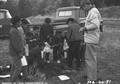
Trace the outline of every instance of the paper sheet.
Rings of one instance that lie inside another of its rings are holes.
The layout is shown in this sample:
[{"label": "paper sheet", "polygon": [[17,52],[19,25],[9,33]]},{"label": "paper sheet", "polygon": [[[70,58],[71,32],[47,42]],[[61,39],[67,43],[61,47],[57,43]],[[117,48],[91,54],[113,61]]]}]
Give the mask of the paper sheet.
[{"label": "paper sheet", "polygon": [[26,57],[24,56],[21,58],[22,66],[27,66],[28,65],[27,62]]},{"label": "paper sheet", "polygon": [[69,80],[70,78],[68,76],[64,75],[59,75],[61,76],[58,76],[60,80],[64,81],[65,80]]},{"label": "paper sheet", "polygon": [[8,75],[0,75],[0,78],[6,78],[10,77],[10,74],[6,74]]}]

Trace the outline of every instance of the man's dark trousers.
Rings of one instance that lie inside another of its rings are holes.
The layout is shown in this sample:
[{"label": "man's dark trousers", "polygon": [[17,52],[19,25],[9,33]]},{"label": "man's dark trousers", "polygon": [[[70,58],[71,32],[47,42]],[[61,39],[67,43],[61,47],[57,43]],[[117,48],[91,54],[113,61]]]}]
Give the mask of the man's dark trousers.
[{"label": "man's dark trousers", "polygon": [[11,82],[14,82],[18,80],[19,78],[18,77],[20,74],[22,70],[22,66],[20,58],[14,57],[13,56],[13,61],[12,59],[13,63],[11,71]]},{"label": "man's dark trousers", "polygon": [[72,67],[72,63],[75,57],[76,60],[76,63],[77,67],[80,67],[80,52],[81,54],[80,49],[80,45],[81,41],[72,41],[68,43],[69,47],[68,56],[68,66],[71,67]]}]

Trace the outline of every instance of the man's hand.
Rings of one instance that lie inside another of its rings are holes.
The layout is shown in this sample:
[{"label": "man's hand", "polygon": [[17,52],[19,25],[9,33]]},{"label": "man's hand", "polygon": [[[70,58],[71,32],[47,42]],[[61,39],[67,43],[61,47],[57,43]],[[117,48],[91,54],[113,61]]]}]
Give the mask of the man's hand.
[{"label": "man's hand", "polygon": [[79,31],[79,32],[83,32],[86,31],[86,27],[81,27]]},{"label": "man's hand", "polygon": [[23,55],[22,53],[19,53],[19,57],[20,59],[24,56]]}]

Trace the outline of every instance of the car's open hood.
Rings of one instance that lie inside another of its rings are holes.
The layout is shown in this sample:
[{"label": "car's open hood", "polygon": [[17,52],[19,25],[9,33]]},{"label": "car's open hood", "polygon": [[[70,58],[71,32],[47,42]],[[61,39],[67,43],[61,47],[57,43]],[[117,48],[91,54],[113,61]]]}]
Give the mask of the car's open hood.
[{"label": "car's open hood", "polygon": [[65,18],[62,17],[60,18],[55,18],[53,22],[55,23],[62,22],[66,22],[68,18],[69,17],[63,17]]},{"label": "car's open hood", "polygon": [[68,26],[67,24],[62,24],[64,25],[58,25],[54,26],[54,30],[61,30],[59,31],[63,30],[67,30]]}]

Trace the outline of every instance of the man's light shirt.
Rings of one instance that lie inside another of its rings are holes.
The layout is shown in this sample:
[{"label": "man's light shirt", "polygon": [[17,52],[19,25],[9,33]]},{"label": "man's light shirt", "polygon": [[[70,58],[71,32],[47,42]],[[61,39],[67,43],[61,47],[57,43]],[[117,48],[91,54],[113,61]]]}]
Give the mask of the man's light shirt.
[{"label": "man's light shirt", "polygon": [[90,31],[85,32],[84,37],[85,42],[88,43],[93,43],[98,44],[100,35],[100,31],[99,27],[100,27],[101,16],[97,8],[92,8],[88,13],[88,14],[86,18],[85,26],[88,30],[91,29],[95,29]]}]

